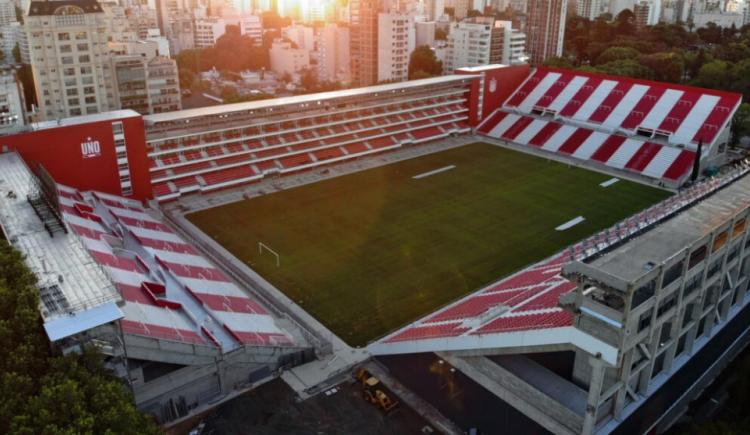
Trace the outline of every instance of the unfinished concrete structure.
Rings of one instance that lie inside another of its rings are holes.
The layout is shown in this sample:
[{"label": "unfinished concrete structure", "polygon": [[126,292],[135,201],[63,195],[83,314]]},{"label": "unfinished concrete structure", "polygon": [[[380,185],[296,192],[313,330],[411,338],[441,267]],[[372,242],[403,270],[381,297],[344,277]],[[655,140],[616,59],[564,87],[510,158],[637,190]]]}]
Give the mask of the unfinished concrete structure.
[{"label": "unfinished concrete structure", "polygon": [[[439,358],[494,394],[518,412],[504,423],[516,430],[545,430],[558,434],[657,433],[667,429],[712,380],[747,345],[750,316],[747,277],[750,255],[747,220],[750,216],[750,177],[743,163],[725,177],[707,180],[556,255],[464,298],[368,346],[372,354],[385,356],[435,352]],[[570,360],[562,371],[556,361]]]}]

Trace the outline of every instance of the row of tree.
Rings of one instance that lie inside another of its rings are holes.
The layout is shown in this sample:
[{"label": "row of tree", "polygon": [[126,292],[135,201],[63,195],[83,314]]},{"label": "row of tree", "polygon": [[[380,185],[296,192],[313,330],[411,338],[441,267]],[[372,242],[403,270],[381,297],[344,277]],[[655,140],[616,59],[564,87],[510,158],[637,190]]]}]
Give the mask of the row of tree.
[{"label": "row of tree", "polygon": [[39,297],[35,277],[27,268],[20,253],[0,238],[0,434],[156,434],[161,432],[152,420],[134,407],[132,396],[119,381],[106,372],[101,364],[101,355],[91,349],[86,349],[84,353],[61,356],[52,350],[43,329],[39,312]]}]

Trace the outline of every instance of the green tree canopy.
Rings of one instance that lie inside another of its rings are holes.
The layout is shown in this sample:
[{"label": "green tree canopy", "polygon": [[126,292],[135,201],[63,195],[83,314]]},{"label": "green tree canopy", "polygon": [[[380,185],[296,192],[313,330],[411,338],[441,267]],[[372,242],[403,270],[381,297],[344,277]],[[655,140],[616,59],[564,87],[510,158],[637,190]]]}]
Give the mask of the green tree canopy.
[{"label": "green tree canopy", "polygon": [[416,48],[412,53],[410,57],[409,68],[409,78],[413,79],[417,77],[422,78],[436,76],[442,74],[442,62],[437,59],[432,49],[428,45],[423,45]]}]

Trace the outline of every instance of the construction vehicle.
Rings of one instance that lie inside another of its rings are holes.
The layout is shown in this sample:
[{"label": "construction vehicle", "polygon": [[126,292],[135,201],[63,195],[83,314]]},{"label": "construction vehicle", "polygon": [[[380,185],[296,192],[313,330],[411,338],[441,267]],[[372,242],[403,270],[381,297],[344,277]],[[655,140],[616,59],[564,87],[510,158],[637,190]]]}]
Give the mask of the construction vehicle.
[{"label": "construction vehicle", "polygon": [[363,391],[363,398],[367,401],[383,410],[386,413],[392,410],[398,405],[398,401],[392,399],[385,388],[380,381],[364,368],[360,368],[355,373],[355,379],[360,382],[361,382]]}]

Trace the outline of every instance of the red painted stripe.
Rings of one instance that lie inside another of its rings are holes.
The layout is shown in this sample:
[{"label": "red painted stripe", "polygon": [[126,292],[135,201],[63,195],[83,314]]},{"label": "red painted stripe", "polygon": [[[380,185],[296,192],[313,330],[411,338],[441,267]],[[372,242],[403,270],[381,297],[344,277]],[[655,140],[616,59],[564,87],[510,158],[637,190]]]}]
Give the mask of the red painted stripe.
[{"label": "red painted stripe", "polygon": [[584,84],[568,103],[563,108],[558,114],[567,117],[572,117],[581,107],[589,97],[593,94],[596,89],[604,80],[600,78],[595,78],[591,77]]},{"label": "red painted stripe", "polygon": [[608,96],[603,100],[599,108],[594,111],[588,119],[588,121],[599,123],[603,123],[613,110],[621,101],[633,85],[633,83],[625,82],[619,82],[610,92]]},{"label": "red painted stripe", "polygon": [[102,235],[107,233],[103,232],[74,224],[68,222],[68,226],[74,230],[78,234],[83,237],[96,240],[99,240]]},{"label": "red painted stripe", "polygon": [[661,149],[661,145],[648,142],[645,142],[631,158],[625,166],[625,168],[641,172],[659,151]]},{"label": "red painted stripe", "polygon": [[521,117],[508,129],[501,135],[502,138],[511,141],[517,137],[534,119],[530,117]]},{"label": "red painted stripe", "polygon": [[661,88],[651,87],[635,106],[629,115],[625,118],[621,124],[621,127],[628,129],[632,129],[637,128],[651,111],[662,95],[666,92],[666,88]]},{"label": "red painted stripe", "polygon": [[144,293],[141,287],[132,286],[120,283],[115,283],[116,287],[125,301],[138,303],[146,305],[156,306],[153,300]]},{"label": "red painted stripe", "polygon": [[559,149],[558,152],[573,154],[580,146],[593,132],[592,130],[582,128],[578,128],[563,144]]},{"label": "red painted stripe", "polygon": [[542,107],[546,108],[560,95],[565,88],[576,75],[572,73],[565,73],[561,75],[537,102],[535,102],[534,106]]},{"label": "red painted stripe", "polygon": [[723,96],[718,102],[692,140],[696,143],[702,140],[704,144],[710,144],[718,133],[722,125],[726,122],[732,111],[738,102],[738,98],[735,96]]},{"label": "red painted stripe", "polygon": [[523,102],[526,98],[548,73],[547,71],[537,70],[531,78],[524,83],[518,91],[508,100],[507,105],[513,107],[517,106]]},{"label": "red painted stripe", "polygon": [[674,180],[678,180],[688,172],[694,163],[695,156],[695,152],[686,150],[683,150],[677,157],[664,174],[663,178]]},{"label": "red painted stripe", "polygon": [[659,126],[658,129],[664,131],[675,132],[683,122],[690,112],[692,111],[701,95],[700,93],[694,92],[690,92],[682,95],[682,96],[668,114]]},{"label": "red painted stripe", "polygon": [[596,161],[603,162],[607,162],[612,155],[617,151],[621,145],[625,142],[626,138],[622,136],[611,135],[592,156],[591,159]]},{"label": "red painted stripe", "polygon": [[540,147],[544,145],[550,137],[562,127],[562,124],[557,123],[553,122],[550,122],[542,128],[529,142],[529,145]]},{"label": "red painted stripe", "polygon": [[155,239],[139,236],[133,234],[134,238],[144,247],[149,247],[154,249],[186,254],[199,255],[197,251],[190,245],[184,243],[180,243]]},{"label": "red painted stripe", "polygon": [[507,117],[507,112],[500,111],[496,111],[495,113],[491,115],[489,119],[483,124],[479,130],[480,132],[486,134],[490,132],[506,115]]},{"label": "red painted stripe", "polygon": [[141,335],[159,339],[199,344],[207,344],[205,340],[199,335],[193,331],[179,329],[157,325],[127,320],[122,320],[121,325],[122,329],[125,334]]},{"label": "red painted stripe", "polygon": [[135,261],[129,259],[116,256],[112,254],[96,251],[89,251],[96,261],[102,265],[124,270],[132,272],[139,272],[137,267]]}]

